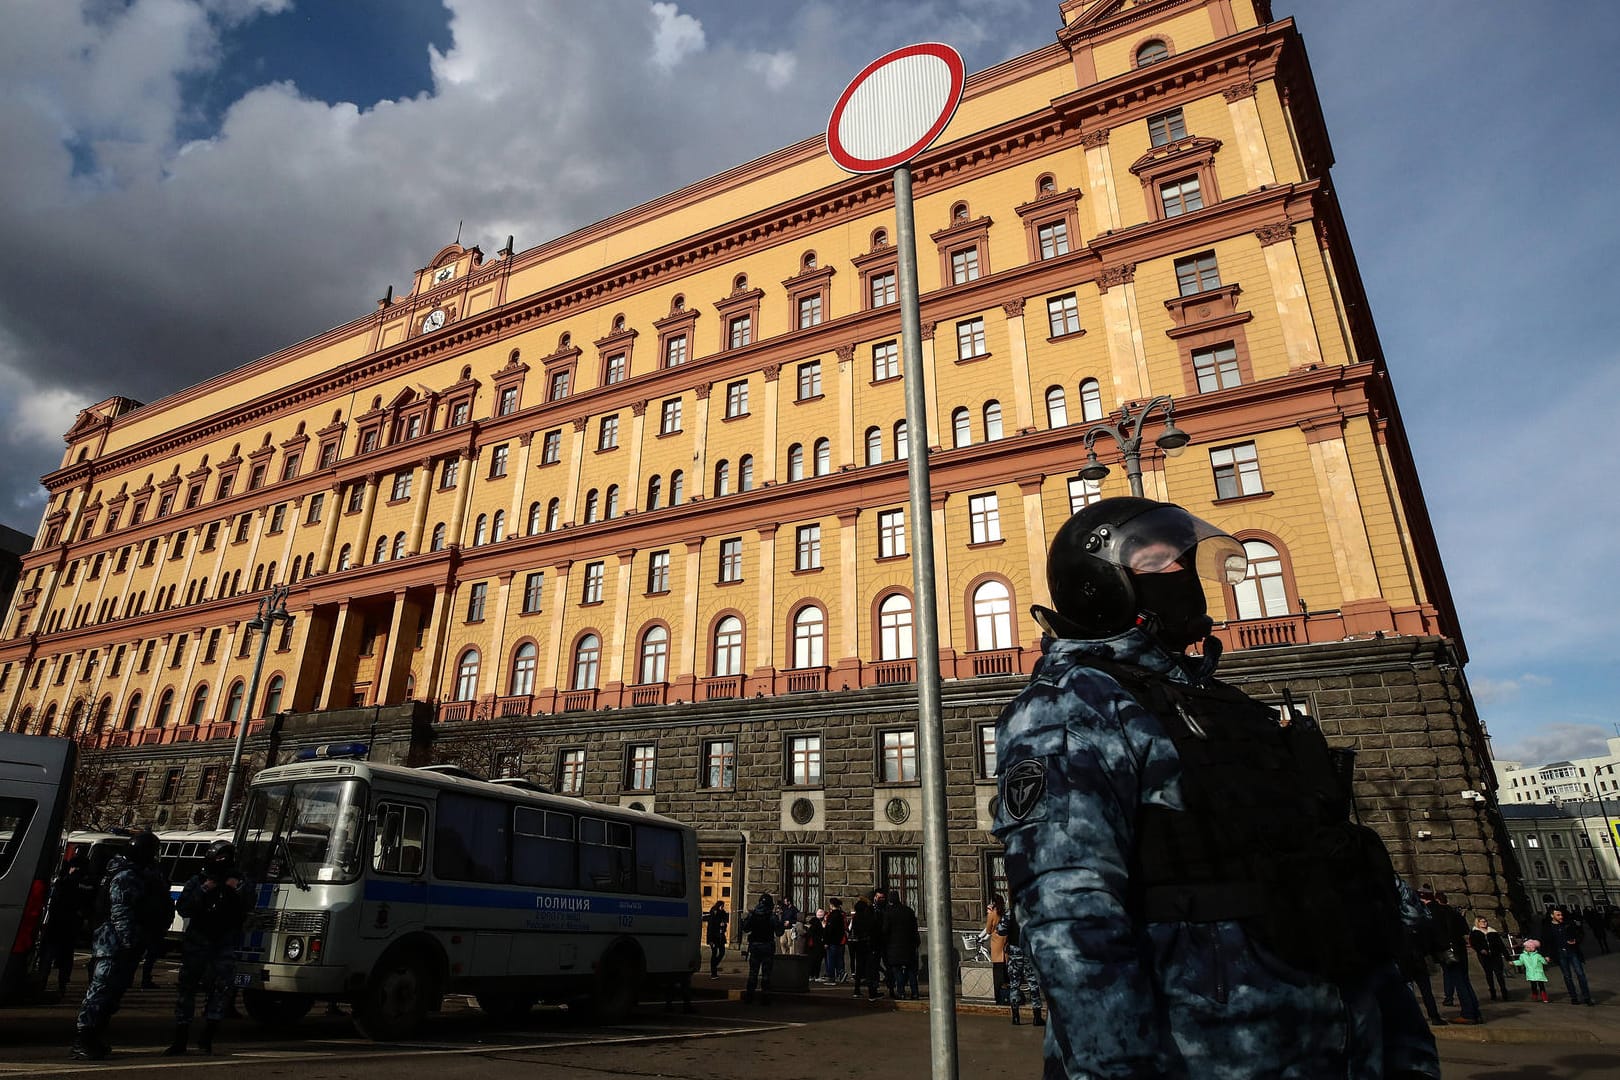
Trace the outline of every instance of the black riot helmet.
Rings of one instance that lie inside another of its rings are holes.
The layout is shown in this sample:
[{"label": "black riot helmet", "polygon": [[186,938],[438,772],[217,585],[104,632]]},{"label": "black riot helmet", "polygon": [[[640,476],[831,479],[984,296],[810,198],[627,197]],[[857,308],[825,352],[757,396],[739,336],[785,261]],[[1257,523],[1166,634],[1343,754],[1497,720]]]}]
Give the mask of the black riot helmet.
[{"label": "black riot helmet", "polygon": [[129,847],[129,856],[132,861],[141,864],[146,864],[154,862],[158,852],[159,840],[155,833],[147,829],[133,834]]},{"label": "black riot helmet", "polygon": [[203,856],[203,866],[206,871],[213,872],[231,869],[235,867],[237,855],[234,845],[230,840],[220,839],[212,842],[206,849]]},{"label": "black riot helmet", "polygon": [[1231,585],[1243,579],[1248,562],[1242,546],[1228,534],[1176,505],[1135,497],[1101,499],[1071,516],[1054,537],[1048,552],[1047,577],[1055,613],[1036,609],[1036,617],[1061,637],[1106,637],[1140,624],[1169,647],[1179,650],[1205,636],[1210,626],[1199,576]]}]

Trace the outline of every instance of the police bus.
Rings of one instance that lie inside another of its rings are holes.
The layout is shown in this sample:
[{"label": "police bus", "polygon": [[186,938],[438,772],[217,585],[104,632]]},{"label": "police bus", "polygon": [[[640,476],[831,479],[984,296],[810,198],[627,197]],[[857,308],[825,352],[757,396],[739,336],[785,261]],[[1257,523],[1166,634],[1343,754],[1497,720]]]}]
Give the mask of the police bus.
[{"label": "police bus", "polygon": [[252,782],[236,836],[243,872],[259,891],[236,969],[246,1011],[272,1025],[297,1020],[318,1000],[348,1000],[361,1033],[376,1039],[415,1034],[425,1014],[438,1009],[445,993],[469,993],[498,1022],[516,1021],[539,1001],[561,1003],[604,1019],[617,1019],[634,1008],[644,981],[686,978],[697,966],[700,908],[695,831],[651,813],[558,796],[520,779],[486,782],[452,767],[409,768],[351,760],[314,760],[266,768]]},{"label": "police bus", "polygon": [[69,739],[0,733],[0,950],[0,1004],[21,1004],[40,997],[48,975],[40,953],[42,924],[70,802],[76,748]]}]

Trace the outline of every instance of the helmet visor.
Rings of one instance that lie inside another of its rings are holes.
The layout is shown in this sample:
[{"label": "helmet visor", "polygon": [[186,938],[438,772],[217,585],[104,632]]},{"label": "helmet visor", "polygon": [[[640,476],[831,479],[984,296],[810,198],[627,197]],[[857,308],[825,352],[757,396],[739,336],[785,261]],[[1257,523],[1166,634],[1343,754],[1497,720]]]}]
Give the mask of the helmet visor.
[{"label": "helmet visor", "polygon": [[1175,569],[1177,563],[1186,568],[1185,555],[1197,548],[1193,568],[1199,576],[1224,584],[1234,584],[1243,580],[1247,569],[1247,557],[1242,545],[1222,530],[1174,505],[1161,505],[1136,516],[1121,524],[1101,526],[1086,539],[1087,550],[1096,557],[1136,573],[1157,573]]}]

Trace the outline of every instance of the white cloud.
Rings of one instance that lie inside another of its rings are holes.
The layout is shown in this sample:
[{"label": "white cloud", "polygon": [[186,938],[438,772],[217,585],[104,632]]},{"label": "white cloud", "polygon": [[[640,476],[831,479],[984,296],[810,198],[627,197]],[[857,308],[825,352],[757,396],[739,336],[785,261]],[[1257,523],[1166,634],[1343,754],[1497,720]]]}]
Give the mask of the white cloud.
[{"label": "white cloud", "polygon": [[1607,740],[1616,735],[1613,730],[1596,724],[1561,722],[1552,722],[1543,724],[1509,743],[1494,743],[1493,754],[1497,761],[1519,761],[1528,766],[1535,766],[1563,760],[1604,755],[1608,752]]},{"label": "white cloud", "polygon": [[654,65],[668,72],[689,56],[701,51],[707,46],[702,22],[692,16],[681,13],[677,5],[672,3],[653,3],[650,9],[655,22],[652,53]]},{"label": "white cloud", "polygon": [[773,90],[781,90],[791,82],[797,69],[797,58],[791,51],[779,51],[770,53],[752,53],[747,56],[745,63],[748,69],[763,76],[768,87]]}]

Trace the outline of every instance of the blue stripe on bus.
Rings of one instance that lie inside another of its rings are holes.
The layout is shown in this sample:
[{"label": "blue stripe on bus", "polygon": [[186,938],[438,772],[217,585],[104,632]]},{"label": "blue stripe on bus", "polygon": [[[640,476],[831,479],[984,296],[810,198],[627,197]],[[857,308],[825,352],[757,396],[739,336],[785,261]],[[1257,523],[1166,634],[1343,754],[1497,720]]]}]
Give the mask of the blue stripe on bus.
[{"label": "blue stripe on bus", "polygon": [[504,908],[531,911],[583,914],[636,915],[663,917],[688,917],[694,912],[687,902],[631,896],[588,895],[442,884],[421,885],[410,882],[371,879],[365,883],[363,896],[366,901],[374,901],[487,908]]}]

